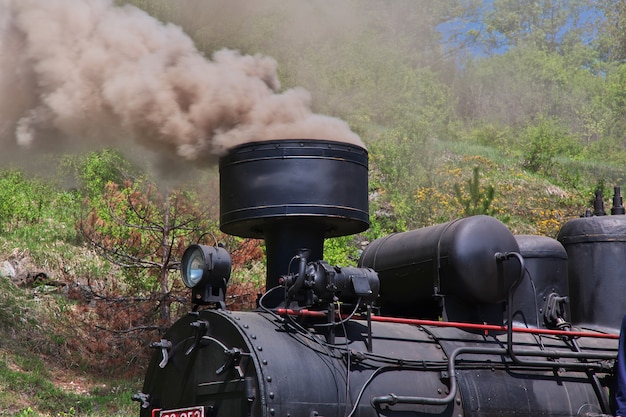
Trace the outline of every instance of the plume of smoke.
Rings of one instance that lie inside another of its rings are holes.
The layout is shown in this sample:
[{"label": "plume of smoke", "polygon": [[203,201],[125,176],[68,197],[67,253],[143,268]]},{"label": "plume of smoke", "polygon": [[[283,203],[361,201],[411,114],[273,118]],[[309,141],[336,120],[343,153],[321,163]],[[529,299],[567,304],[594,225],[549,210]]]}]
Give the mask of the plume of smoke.
[{"label": "plume of smoke", "polygon": [[124,146],[129,141],[139,143],[149,150],[168,156],[175,155],[200,165],[210,163],[230,148],[244,142],[288,138],[332,139],[363,145],[357,135],[342,120],[312,113],[309,93],[301,88],[281,92],[274,59],[264,56],[245,56],[233,50],[220,50],[207,60],[180,27],[160,22],[135,7],[114,5],[111,0],[0,0],[0,144],[5,153],[25,146],[31,151],[56,149],[65,151],[88,146]]}]

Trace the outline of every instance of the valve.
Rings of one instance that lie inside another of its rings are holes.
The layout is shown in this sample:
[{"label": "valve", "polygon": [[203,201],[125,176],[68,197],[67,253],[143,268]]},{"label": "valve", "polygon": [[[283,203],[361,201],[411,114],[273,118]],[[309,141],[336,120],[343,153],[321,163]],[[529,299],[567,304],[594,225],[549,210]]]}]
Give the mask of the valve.
[{"label": "valve", "polygon": [[547,328],[564,329],[570,327],[570,323],[565,318],[565,313],[566,309],[565,306],[568,302],[568,296],[560,296],[559,294],[552,292],[547,299],[544,308],[544,321]]}]

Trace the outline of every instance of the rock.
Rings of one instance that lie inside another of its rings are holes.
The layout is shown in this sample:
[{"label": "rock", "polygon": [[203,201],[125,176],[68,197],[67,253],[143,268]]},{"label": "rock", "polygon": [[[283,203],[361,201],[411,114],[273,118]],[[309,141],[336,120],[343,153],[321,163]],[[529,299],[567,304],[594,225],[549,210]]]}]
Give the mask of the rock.
[{"label": "rock", "polygon": [[12,281],[15,279],[16,275],[16,271],[14,266],[8,261],[4,261],[0,263],[0,278],[7,278]]}]

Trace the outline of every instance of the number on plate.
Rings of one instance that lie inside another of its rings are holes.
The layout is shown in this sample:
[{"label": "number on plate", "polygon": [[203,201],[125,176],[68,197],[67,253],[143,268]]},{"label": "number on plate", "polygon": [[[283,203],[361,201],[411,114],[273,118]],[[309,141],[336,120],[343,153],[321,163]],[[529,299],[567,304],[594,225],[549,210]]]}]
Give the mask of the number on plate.
[{"label": "number on plate", "polygon": [[164,410],[160,412],[160,417],[204,417],[204,407],[192,407],[188,408],[185,408],[173,410]]}]

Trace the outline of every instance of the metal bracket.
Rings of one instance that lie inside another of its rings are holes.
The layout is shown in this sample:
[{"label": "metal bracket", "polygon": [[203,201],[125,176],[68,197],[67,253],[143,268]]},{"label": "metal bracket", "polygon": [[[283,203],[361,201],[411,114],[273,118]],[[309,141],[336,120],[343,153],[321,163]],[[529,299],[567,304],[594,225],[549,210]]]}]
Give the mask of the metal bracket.
[{"label": "metal bracket", "polygon": [[226,359],[225,363],[216,371],[216,375],[220,375],[230,368],[235,368],[238,372],[240,377],[243,377],[243,373],[239,366],[242,354],[241,350],[237,348],[233,348],[227,349],[224,352]]},{"label": "metal bracket", "polygon": [[132,401],[136,401],[141,403],[141,408],[146,409],[150,407],[150,395],[142,392],[136,392],[138,393],[132,395],[131,398]]},{"label": "metal bracket", "polygon": [[196,328],[195,338],[193,343],[185,353],[186,356],[190,355],[196,348],[200,346],[201,339],[208,333],[209,326],[209,322],[203,320],[199,320],[191,323],[190,322],[190,326]]},{"label": "metal bracket", "polygon": [[162,359],[158,366],[161,368],[165,367],[169,361],[169,350],[171,349],[172,345],[172,344],[169,340],[165,339],[162,339],[158,342],[154,342],[150,344],[151,349],[152,348],[160,348],[161,350],[162,355]]}]

